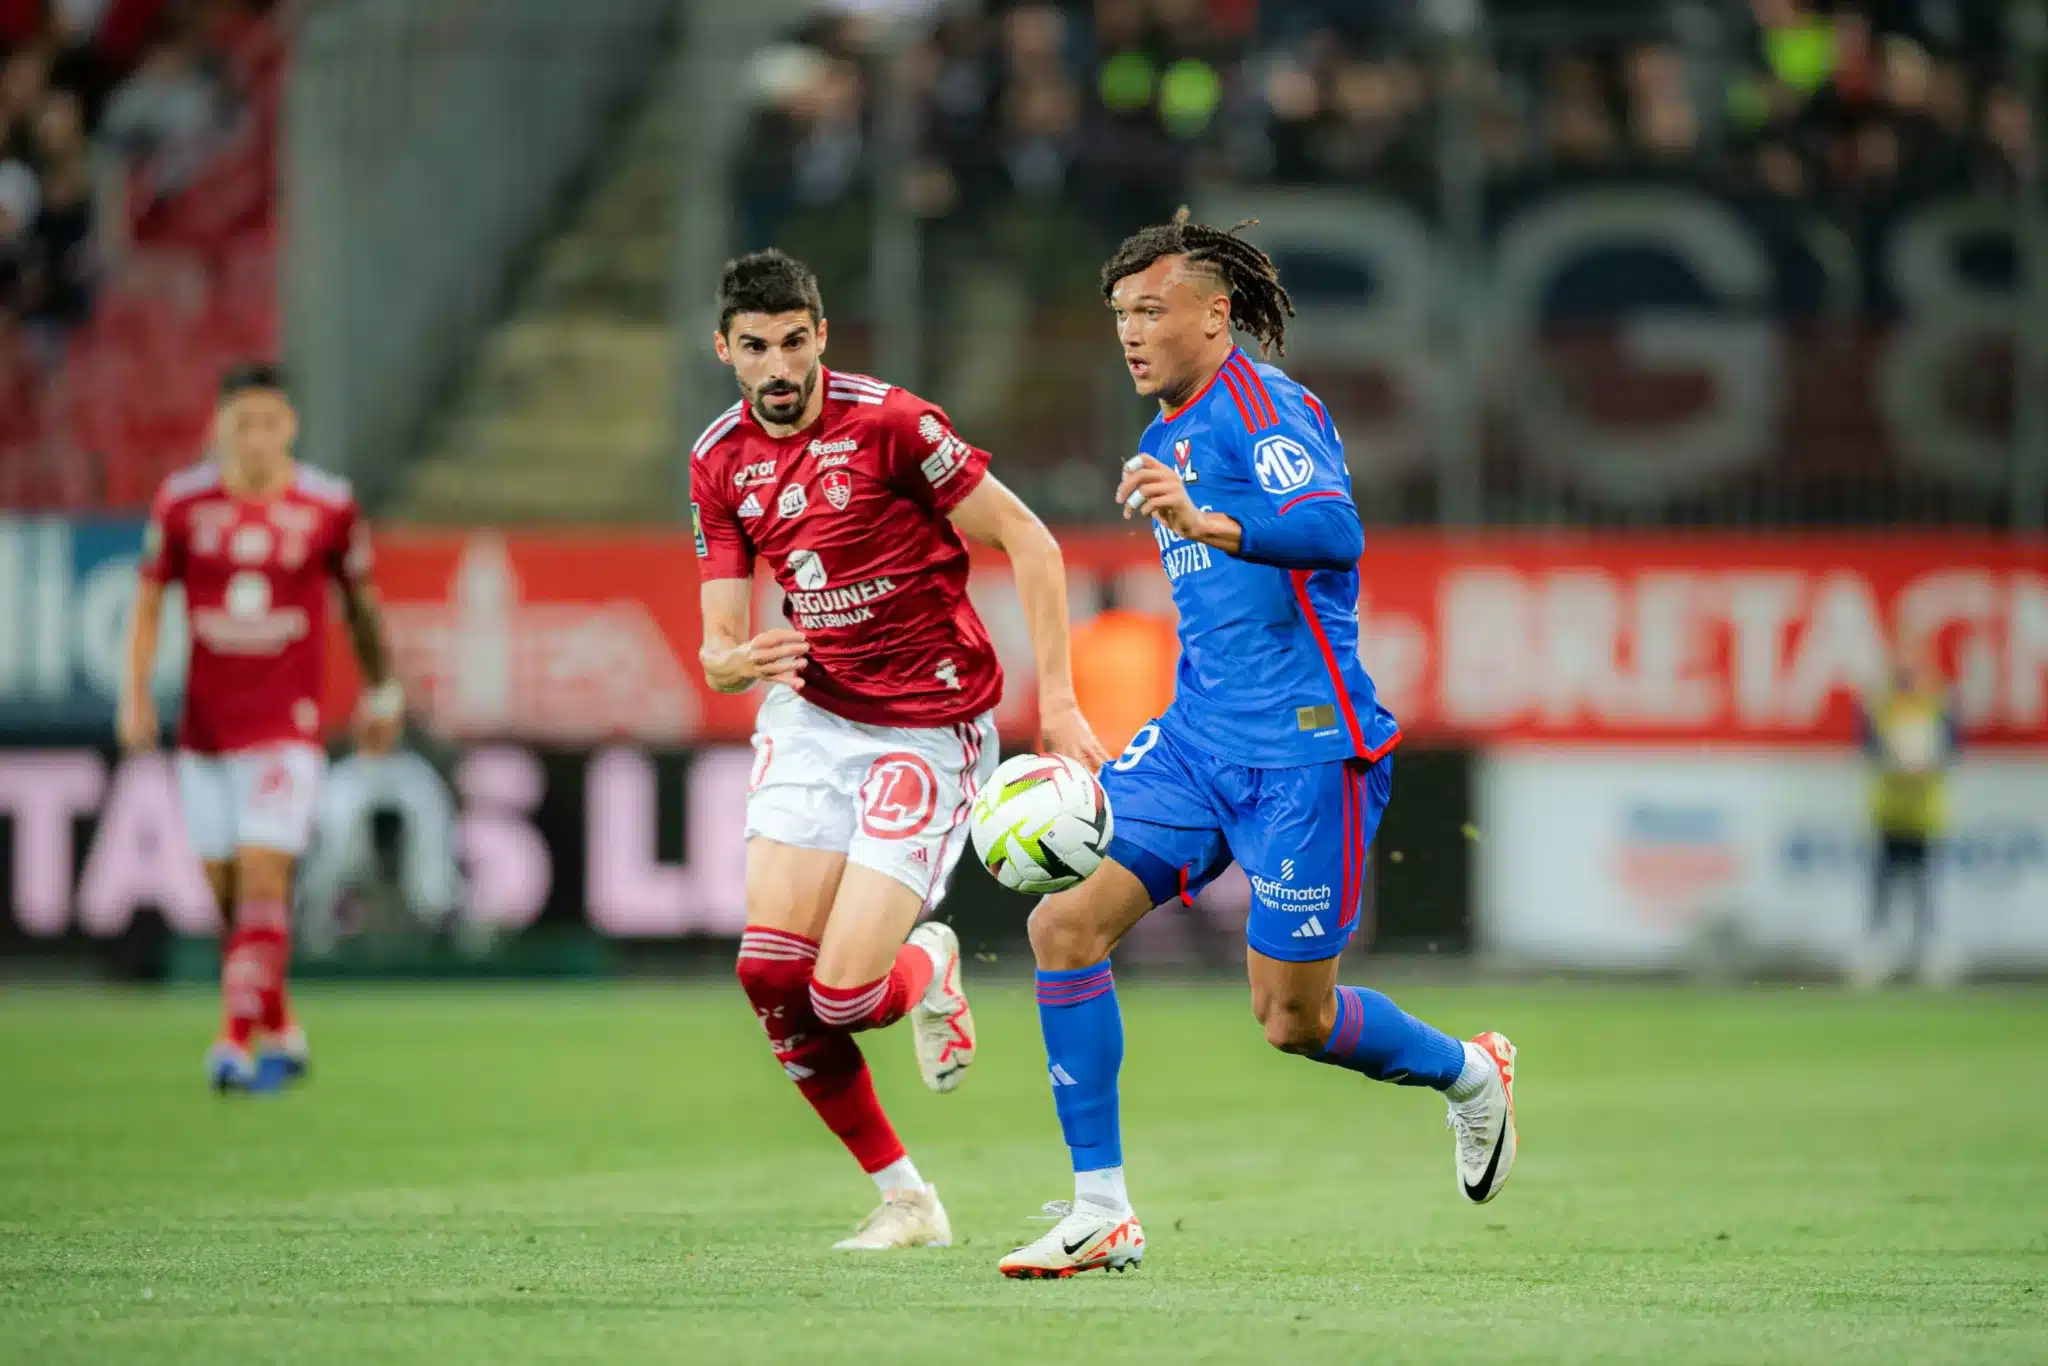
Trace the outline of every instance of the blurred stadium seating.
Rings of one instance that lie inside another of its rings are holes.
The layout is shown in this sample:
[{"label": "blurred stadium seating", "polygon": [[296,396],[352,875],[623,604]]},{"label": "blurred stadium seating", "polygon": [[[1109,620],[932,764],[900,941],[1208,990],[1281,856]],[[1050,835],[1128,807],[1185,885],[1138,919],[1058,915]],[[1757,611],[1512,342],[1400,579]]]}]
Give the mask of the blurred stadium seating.
[{"label": "blurred stadium seating", "polygon": [[[900,52],[868,6],[828,7],[753,64],[757,109],[734,166],[744,243],[780,242],[817,263],[837,317],[917,329],[934,364],[924,378],[999,449],[1048,467],[1031,492],[1065,517],[1103,514],[1069,497],[1082,458],[1134,435],[1122,396],[1104,391],[1094,356],[1107,342],[1093,299],[1093,269],[1121,234],[1188,201],[1211,216],[1263,214],[1305,311],[1297,360],[1349,410],[1389,419],[1372,451],[1353,453],[1365,503],[1381,521],[1777,523],[2039,522],[2039,488],[1977,477],[1946,451],[1904,453],[1897,426],[1852,397],[1883,364],[1910,304],[1892,258],[1916,210],[2013,203],[2022,183],[2039,185],[2040,151],[2000,4],[1729,2],[1417,4],[1104,2],[947,8]],[[1583,442],[1647,467],[1662,424],[1727,405],[1727,388],[1750,383],[1769,428],[1710,479],[1657,481],[1657,494],[1634,494],[1504,420],[1527,382],[1593,429]],[[1593,204],[1610,215],[1624,194],[1651,252],[1610,226],[1581,225],[1591,263],[1555,261],[1523,351],[1495,346],[1506,324],[1459,278],[1503,268],[1507,230],[1546,206]],[[1672,375],[1629,315],[1773,318],[1782,328],[1785,375]],[[1982,335],[1926,404],[1977,433],[2009,429],[2016,406],[2009,341]],[[914,213],[924,289],[921,314],[867,304],[879,182],[901,182]],[[1735,286],[1670,224],[1704,206],[1766,259],[1762,282]],[[1973,243],[1967,285],[2012,299],[2016,267],[2002,248]],[[1388,224],[1377,243],[1285,224],[1322,209]],[[893,90],[915,99],[912,144],[890,148],[884,111]],[[1384,278],[1417,233],[1436,254],[1423,280]],[[1347,343],[1316,315],[1335,309],[1375,334]]]},{"label": "blurred stadium seating", "polygon": [[[218,373],[230,357],[274,354],[277,344],[276,235],[279,125],[287,56],[274,5],[259,0],[196,4],[116,0],[44,14],[39,4],[10,5],[5,25],[8,125],[0,142],[0,162],[41,183],[41,211],[20,231],[11,274],[0,279],[0,504],[20,509],[77,510],[143,506],[164,473],[192,460],[203,442]],[[73,148],[52,127],[73,109],[84,111],[91,144]]]}]

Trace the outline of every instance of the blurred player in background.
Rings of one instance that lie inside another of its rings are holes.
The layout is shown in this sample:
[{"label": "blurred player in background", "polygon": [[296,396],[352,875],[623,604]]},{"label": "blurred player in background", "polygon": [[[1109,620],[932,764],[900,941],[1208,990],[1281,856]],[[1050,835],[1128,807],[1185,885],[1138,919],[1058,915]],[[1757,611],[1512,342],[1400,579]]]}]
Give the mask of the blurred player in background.
[{"label": "blurred player in background", "polygon": [[168,476],[155,498],[146,533],[118,716],[120,742],[132,751],[154,747],[159,722],[148,689],[167,584],[183,585],[191,653],[175,768],[189,840],[204,863],[224,924],[221,1033],[207,1056],[208,1080],[219,1091],[274,1089],[305,1072],[308,1046],[287,999],[293,864],[305,847],[325,764],[321,710],[330,583],[339,587],[344,615],[366,684],[359,737],[367,751],[388,749],[401,717],[403,699],[393,678],[373,586],[369,534],[347,480],[294,462],[297,414],[278,368],[255,363],[234,368],[223,380],[215,421],[214,458]]},{"label": "blurred player in background", "polygon": [[[741,397],[693,445],[692,492],[705,635],[700,656],[709,685],[731,694],[765,682],[747,816],[747,921],[736,971],[781,1064],[806,1099],[875,1181],[884,1200],[839,1248],[862,1251],[949,1243],[949,1221],[882,1110],[854,1034],[911,1016],[920,1071],[931,1090],[951,1091],[975,1055],[973,1023],[960,983],[960,949],[950,926],[917,920],[937,903],[965,843],[970,801],[999,758],[992,714],[1003,680],[989,637],[968,599],[966,537],[1008,553],[1035,646],[1045,746],[1098,767],[1105,758],[1073,698],[1063,558],[1045,526],[987,470],[989,455],[957,437],[939,408],[885,382],[824,367],[827,326],[815,277],[792,257],[770,250],[729,262],[719,285],[716,354],[733,368]],[[782,590],[789,628],[753,629],[755,559],[766,558]]]},{"label": "blurred player in background", "polygon": [[[1953,985],[1966,966],[1952,937],[1943,933],[1934,899],[1935,852],[1947,825],[1947,776],[1961,749],[1961,735],[1955,708],[1926,650],[1897,649],[1886,686],[1860,706],[1862,744],[1872,766],[1871,813],[1875,839],[1871,909],[1867,936],[1849,964],[1853,983],[1876,987],[1910,965],[1929,985]],[[1899,890],[1909,896],[1911,910],[1902,928],[1894,912]]]},{"label": "blurred player in background", "polygon": [[1030,919],[1040,1012],[1055,1103],[1076,1173],[1075,1200],[1047,1206],[1059,1219],[1045,1235],[1000,1261],[1004,1275],[1041,1278],[1136,1264],[1144,1241],[1124,1183],[1117,1085],[1124,1043],[1108,955],[1120,938],[1157,904],[1192,896],[1236,859],[1253,887],[1246,958],[1253,1010],[1273,1047],[1385,1081],[1432,1088],[1447,1095],[1461,1191],[1476,1203],[1494,1197],[1514,1162],[1513,1045],[1491,1032],[1466,1044],[1406,1014],[1381,993],[1337,983],[1338,958],[1355,929],[1369,846],[1391,792],[1392,752],[1401,737],[1358,659],[1358,560],[1364,544],[1340,439],[1321,402],[1275,367],[1252,361],[1232,343],[1233,326],[1276,348],[1293,307],[1269,257],[1235,234],[1189,222],[1186,213],[1128,238],[1103,270],[1103,288],[1136,389],[1160,405],[1115,493],[1126,514],[1149,514],[1179,612],[1181,655],[1175,700],[1102,775],[1116,818],[1107,860],[1084,884],[1044,900]]}]

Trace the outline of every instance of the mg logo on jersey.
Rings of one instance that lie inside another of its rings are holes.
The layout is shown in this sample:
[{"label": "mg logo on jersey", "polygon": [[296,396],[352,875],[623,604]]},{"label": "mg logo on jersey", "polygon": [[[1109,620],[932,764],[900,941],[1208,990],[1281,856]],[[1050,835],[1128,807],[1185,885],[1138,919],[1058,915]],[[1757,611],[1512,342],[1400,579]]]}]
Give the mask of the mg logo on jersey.
[{"label": "mg logo on jersey", "polygon": [[936,809],[938,784],[933,770],[923,758],[911,752],[891,752],[872,762],[859,789],[863,831],[874,838],[903,839],[917,835],[928,825]]},{"label": "mg logo on jersey", "polygon": [[785,519],[796,518],[806,511],[808,505],[805,490],[801,484],[793,483],[785,486],[778,497],[777,506],[778,514]]},{"label": "mg logo on jersey", "polygon": [[849,503],[852,495],[852,481],[850,473],[843,469],[832,469],[823,476],[821,486],[827,500],[835,510],[845,510]]},{"label": "mg logo on jersey", "polygon": [[1191,465],[1191,439],[1179,439],[1174,442],[1173,452],[1175,465],[1178,475],[1184,483],[1198,482],[1198,475]]},{"label": "mg logo on jersey", "polygon": [[1313,476],[1314,466],[1305,448],[1289,437],[1274,434],[1258,442],[1254,450],[1254,469],[1261,487],[1271,495],[1283,495],[1302,488]]}]

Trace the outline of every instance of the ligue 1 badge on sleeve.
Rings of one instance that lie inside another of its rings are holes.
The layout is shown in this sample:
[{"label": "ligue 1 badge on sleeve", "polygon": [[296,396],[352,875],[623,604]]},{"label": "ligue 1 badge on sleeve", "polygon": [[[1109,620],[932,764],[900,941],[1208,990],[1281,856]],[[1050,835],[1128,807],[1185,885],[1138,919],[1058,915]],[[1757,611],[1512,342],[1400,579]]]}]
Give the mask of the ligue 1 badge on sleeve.
[{"label": "ligue 1 badge on sleeve", "polygon": [[699,558],[708,558],[708,547],[702,527],[699,504],[693,499],[690,504],[690,509],[696,553]]}]

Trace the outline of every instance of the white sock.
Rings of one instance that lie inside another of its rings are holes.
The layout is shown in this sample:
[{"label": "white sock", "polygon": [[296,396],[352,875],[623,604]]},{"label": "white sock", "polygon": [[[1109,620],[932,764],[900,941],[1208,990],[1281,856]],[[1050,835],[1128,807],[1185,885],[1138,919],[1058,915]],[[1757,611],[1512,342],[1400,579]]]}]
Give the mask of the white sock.
[{"label": "white sock", "polygon": [[1498,1068],[1492,1057],[1483,1049],[1471,1041],[1465,1041],[1463,1045],[1465,1052],[1465,1061],[1459,1076],[1444,1093],[1449,1101],[1457,1103],[1471,1100],[1479,1096],[1498,1075]]},{"label": "white sock", "polygon": [[872,1177],[879,1190],[886,1195],[892,1191],[921,1191],[925,1189],[925,1183],[911,1159],[907,1155],[888,1166],[873,1173]]},{"label": "white sock", "polygon": [[1087,1172],[1076,1172],[1075,1177],[1076,1201],[1086,1200],[1091,1203],[1125,1212],[1130,1209],[1123,1168],[1116,1166]]}]

